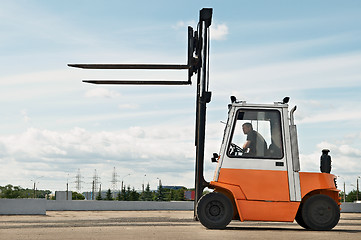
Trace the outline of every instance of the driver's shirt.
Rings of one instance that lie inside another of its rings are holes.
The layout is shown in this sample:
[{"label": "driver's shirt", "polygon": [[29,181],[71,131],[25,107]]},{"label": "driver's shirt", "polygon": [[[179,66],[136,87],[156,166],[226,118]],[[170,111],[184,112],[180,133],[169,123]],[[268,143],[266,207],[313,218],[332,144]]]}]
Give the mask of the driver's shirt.
[{"label": "driver's shirt", "polygon": [[247,141],[250,141],[249,149],[250,149],[248,154],[246,155],[253,156],[265,156],[265,155],[267,148],[267,144],[261,134],[254,130],[251,130],[247,135]]}]

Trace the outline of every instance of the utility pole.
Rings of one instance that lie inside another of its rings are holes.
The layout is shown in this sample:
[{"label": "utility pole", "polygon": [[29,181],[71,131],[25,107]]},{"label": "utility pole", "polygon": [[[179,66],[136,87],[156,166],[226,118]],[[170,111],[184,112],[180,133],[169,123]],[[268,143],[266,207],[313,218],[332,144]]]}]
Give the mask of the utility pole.
[{"label": "utility pole", "polygon": [[97,173],[96,169],[94,170],[93,181],[93,200],[97,199],[96,198],[96,194],[97,194],[96,190],[98,189],[99,179],[99,177]]},{"label": "utility pole", "polygon": [[146,174],[144,174],[142,185],[142,192],[144,192],[144,180],[146,176]]},{"label": "utility pole", "polygon": [[81,193],[81,189],[82,187],[81,188],[82,179],[81,181],[82,177],[81,176],[80,170],[79,168],[75,177],[76,191],[79,193]]},{"label": "utility pole", "polygon": [[33,187],[33,198],[36,198],[36,181],[44,176],[39,176],[41,177],[38,177],[33,180],[30,180],[34,182]]},{"label": "utility pole", "polygon": [[113,199],[115,199],[115,193],[118,188],[117,185],[117,181],[118,183],[117,177],[118,177],[116,172],[116,168],[114,167],[112,175],[111,186],[113,195]]},{"label": "utility pole", "polygon": [[357,202],[359,199],[358,200],[359,191],[359,180],[358,180],[360,177],[359,175],[357,178],[357,189],[356,196]]},{"label": "utility pole", "polygon": [[35,200],[36,196],[36,183],[34,180],[33,194],[33,197]]},{"label": "utility pole", "polygon": [[122,178],[121,185],[121,191],[123,191],[123,188],[124,184],[123,186],[124,182],[124,178],[131,175],[132,174],[128,174],[126,175]]},{"label": "utility pole", "polygon": [[92,195],[91,199],[94,200],[95,198],[94,199],[95,189],[95,182],[93,179],[92,184]]},{"label": "utility pole", "polygon": [[66,189],[66,200],[70,200],[68,198],[68,192],[69,194],[68,187],[68,182],[67,180]]},{"label": "utility pole", "polygon": [[[102,199],[102,193],[101,186],[101,182],[100,184],[99,191],[98,195],[99,193],[100,199]],[[98,200],[98,199],[97,198],[97,200]]]}]

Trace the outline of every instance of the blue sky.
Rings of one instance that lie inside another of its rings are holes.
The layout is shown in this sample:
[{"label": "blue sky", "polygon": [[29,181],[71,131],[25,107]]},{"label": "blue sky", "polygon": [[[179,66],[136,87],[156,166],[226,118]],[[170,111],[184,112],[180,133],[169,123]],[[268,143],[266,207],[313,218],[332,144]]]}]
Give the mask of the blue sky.
[{"label": "blue sky", "polygon": [[[109,187],[114,166],[120,180],[140,190],[142,182],[149,182],[154,189],[159,177],[164,185],[180,185],[194,187],[194,140],[195,86],[136,87],[132,86],[99,86],[81,83],[81,79],[186,79],[186,73],[175,71],[127,71],[81,70],[67,67],[67,63],[186,63],[187,25],[196,27],[201,7],[212,7],[214,11],[211,33],[210,86],[213,96],[208,108],[206,146],[206,159],[219,150],[223,129],[221,121],[225,121],[230,94],[249,102],[268,103],[281,100],[285,96],[291,96],[290,106],[297,105],[296,120],[298,127],[302,171],[317,171],[322,148],[330,148],[333,161],[333,173],[342,177],[339,181],[346,182],[346,191],[351,190],[361,172],[360,162],[361,156],[361,108],[360,104],[361,76],[361,3],[357,1],[211,1],[138,1],[105,1],[10,1],[2,0],[0,10],[0,164],[0,185],[11,184],[31,187],[35,178],[40,188],[64,190],[68,178],[71,188],[75,191],[75,176],[79,168],[83,177],[82,191],[90,190],[92,177],[96,168],[104,190]],[[206,160],[205,175],[211,181],[215,166]]]}]

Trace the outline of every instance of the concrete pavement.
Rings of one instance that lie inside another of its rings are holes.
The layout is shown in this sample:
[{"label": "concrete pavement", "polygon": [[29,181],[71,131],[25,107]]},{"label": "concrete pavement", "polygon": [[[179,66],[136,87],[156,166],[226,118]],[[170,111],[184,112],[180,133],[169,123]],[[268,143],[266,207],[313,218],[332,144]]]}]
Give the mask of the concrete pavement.
[{"label": "concrete pavement", "polygon": [[193,211],[48,211],[47,215],[35,216],[0,216],[0,239],[84,239],[180,239],[293,239],[357,239],[361,238],[361,213],[342,213],[340,222],[333,230],[322,232],[305,230],[295,223],[242,222],[236,221],[232,221],[226,230],[209,230],[203,227],[199,222],[193,221]]}]

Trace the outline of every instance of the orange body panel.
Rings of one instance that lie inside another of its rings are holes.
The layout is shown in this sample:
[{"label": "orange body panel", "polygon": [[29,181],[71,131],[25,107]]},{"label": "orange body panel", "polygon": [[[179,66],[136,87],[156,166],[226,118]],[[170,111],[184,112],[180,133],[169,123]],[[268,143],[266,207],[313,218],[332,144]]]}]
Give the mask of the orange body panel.
[{"label": "orange body panel", "polygon": [[273,202],[257,201],[237,200],[237,204],[240,210],[239,215],[242,216],[243,220],[256,221],[274,221],[289,222],[293,222],[297,213],[300,202]]},{"label": "orange body panel", "polygon": [[[240,221],[275,221],[290,222],[294,221],[296,215],[301,202],[291,202],[289,196],[288,176],[287,171],[259,170],[243,169],[232,169],[222,168],[219,174],[218,182],[211,181],[210,188],[214,188],[218,192],[222,192],[233,200],[234,208],[238,213]],[[334,183],[334,175],[323,173],[311,173],[299,172],[300,180],[302,199],[311,192],[329,195],[337,202],[338,192]]]},{"label": "orange body panel", "polygon": [[[232,169],[222,168],[219,175],[218,182],[233,185],[239,186],[243,194],[247,200],[268,201],[290,201],[289,196],[288,177],[286,171],[257,170],[241,169]],[[235,198],[237,199],[243,199],[242,198]]]},{"label": "orange body panel", "polygon": [[300,172],[299,174],[300,178],[301,194],[302,198],[309,193],[315,190],[324,190],[326,189],[336,191],[340,191],[335,187],[334,180],[335,176],[331,174],[323,173],[318,173]]},{"label": "orange body panel", "polygon": [[225,189],[232,194],[232,197],[236,200],[240,199],[241,200],[247,199],[246,198],[241,188],[237,185],[223,184],[225,183],[215,182],[211,181],[210,183],[211,187],[215,189],[215,191],[220,192],[224,192],[221,190],[217,190],[220,189]]}]

